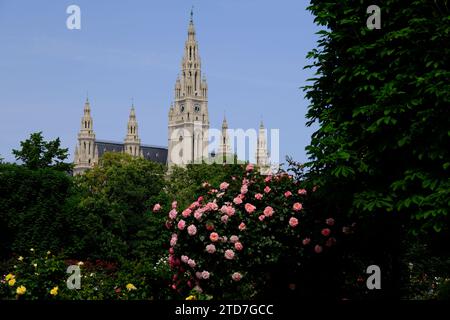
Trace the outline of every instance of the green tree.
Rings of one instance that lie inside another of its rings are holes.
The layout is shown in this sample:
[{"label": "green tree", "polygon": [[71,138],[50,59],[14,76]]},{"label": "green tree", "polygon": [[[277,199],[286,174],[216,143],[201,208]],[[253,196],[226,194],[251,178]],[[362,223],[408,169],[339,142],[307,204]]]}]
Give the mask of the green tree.
[{"label": "green tree", "polygon": [[140,158],[134,158],[126,154],[112,153],[105,153],[102,158],[99,165],[80,176],[76,177],[75,182],[79,191],[73,201],[79,204],[72,209],[83,213],[84,221],[75,221],[80,235],[79,243],[83,244],[85,253],[94,257],[118,260],[122,257],[129,257],[150,256],[156,259],[160,257],[167,235],[164,234],[164,218],[152,212],[153,205],[161,201],[161,194],[164,186],[165,166]]},{"label": "green tree", "polygon": [[450,127],[450,87],[449,54],[450,12],[446,1],[415,0],[407,3],[399,0],[386,0],[381,5],[381,29],[369,30],[366,25],[367,13],[371,1],[348,1],[312,0],[309,9],[315,16],[315,22],[326,28],[319,33],[318,47],[309,53],[316,76],[305,89],[311,102],[307,113],[308,125],[319,123],[319,128],[312,136],[311,144],[307,148],[310,159],[308,165],[310,178],[318,187],[326,209],[361,218],[360,229],[365,238],[358,245],[358,253],[378,252],[370,257],[387,262],[386,272],[391,273],[392,286],[400,277],[394,262],[399,253],[403,232],[409,231],[448,230],[450,205],[450,151],[449,147]]},{"label": "green tree", "polygon": [[71,164],[65,163],[64,160],[66,160],[68,156],[68,148],[60,148],[61,144],[59,138],[46,142],[43,137],[41,132],[40,132],[30,134],[30,138],[24,141],[20,142],[21,148],[20,150],[13,149],[12,153],[13,153],[17,160],[22,161],[25,166],[31,169],[36,169],[50,167],[63,171],[67,171],[71,169]]}]

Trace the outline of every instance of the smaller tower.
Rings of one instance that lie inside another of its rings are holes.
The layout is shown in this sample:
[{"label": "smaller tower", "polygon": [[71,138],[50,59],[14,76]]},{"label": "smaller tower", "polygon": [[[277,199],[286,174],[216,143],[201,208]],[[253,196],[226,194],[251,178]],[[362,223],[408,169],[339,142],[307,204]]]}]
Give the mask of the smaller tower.
[{"label": "smaller tower", "polygon": [[141,156],[142,152],[141,153],[140,146],[141,142],[138,135],[138,126],[135,112],[134,103],[132,103],[131,109],[128,122],[127,129],[127,134],[124,141],[124,152],[132,156],[136,157]]},{"label": "smaller tower", "polygon": [[225,115],[224,116],[224,117],[222,125],[222,130],[219,147],[218,151],[217,156],[219,160],[218,162],[221,163],[232,163],[233,161],[233,155],[231,149],[230,141],[229,139],[228,126],[227,121]]},{"label": "smaller tower", "polygon": [[87,97],[86,99],[84,107],[84,112],[83,116],[81,120],[81,128],[78,134],[78,143],[75,149],[74,166],[74,170],[73,174],[77,175],[82,173],[88,169],[92,168],[98,161],[98,151],[95,145],[95,135],[93,129],[93,119],[91,115],[91,110],[89,100]]},{"label": "smaller tower", "polygon": [[263,174],[268,174],[270,170],[270,166],[268,157],[267,144],[267,138],[266,140],[267,131],[264,127],[262,120],[261,119],[257,141],[256,160],[256,164],[260,169],[260,173]]}]

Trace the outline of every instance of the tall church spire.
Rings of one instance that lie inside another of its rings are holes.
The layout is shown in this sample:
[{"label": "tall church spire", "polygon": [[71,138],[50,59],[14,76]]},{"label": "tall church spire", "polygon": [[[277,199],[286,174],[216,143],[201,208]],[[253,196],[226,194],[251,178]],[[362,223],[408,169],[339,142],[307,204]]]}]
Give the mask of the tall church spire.
[{"label": "tall church spire", "polygon": [[140,141],[138,133],[138,125],[137,123],[134,102],[132,102],[129,118],[127,126],[127,134],[124,141],[124,152],[136,157],[141,155],[140,145]]},{"label": "tall church spire", "polygon": [[75,149],[74,170],[74,174],[79,174],[92,167],[98,160],[95,143],[95,135],[93,129],[93,119],[91,115],[91,109],[88,97],[86,99],[83,110],[83,115],[81,119],[81,126],[80,130],[78,134],[78,141],[77,145]]},{"label": "tall church spire", "polygon": [[260,168],[260,172],[263,174],[268,170],[270,169],[269,158],[268,160],[267,142],[266,137],[267,133],[262,121],[261,119],[257,140],[256,161],[257,166],[261,167]]},{"label": "tall church spire", "polygon": [[225,115],[222,124],[222,129],[219,147],[218,151],[218,155],[219,163],[227,163],[231,162],[232,164],[232,155],[230,142],[229,137],[228,128],[228,124]]},{"label": "tall church spire", "polygon": [[190,20],[189,20],[187,36],[184,47],[184,52],[181,63],[181,71],[175,82],[174,95],[174,101],[169,110],[169,139],[168,162],[169,166],[174,165],[183,165],[203,160],[208,157],[208,137],[209,121],[207,100],[208,88],[206,80],[202,74],[198,43],[196,39],[196,35],[193,18],[193,10],[191,10]]}]

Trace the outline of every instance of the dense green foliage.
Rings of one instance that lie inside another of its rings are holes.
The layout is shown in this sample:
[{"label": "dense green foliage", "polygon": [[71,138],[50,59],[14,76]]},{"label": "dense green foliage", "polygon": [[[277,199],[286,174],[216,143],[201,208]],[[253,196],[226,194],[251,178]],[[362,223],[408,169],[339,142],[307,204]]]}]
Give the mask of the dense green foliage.
[{"label": "dense green foliage", "polygon": [[381,5],[381,29],[369,30],[366,25],[366,8],[373,3],[369,1],[332,1],[312,0],[309,9],[315,16],[315,22],[327,28],[319,32],[321,36],[318,47],[308,54],[313,60],[312,66],[317,70],[317,76],[306,89],[306,95],[311,101],[307,116],[310,124],[317,122],[321,127],[314,133],[309,148],[311,176],[324,186],[324,192],[336,199],[347,212],[360,215],[368,215],[376,213],[405,216],[414,220],[414,230],[434,228],[437,232],[448,227],[450,204],[450,111],[448,107],[450,103],[450,48],[448,44],[450,29],[450,9],[446,1],[415,0],[407,3],[399,0],[384,1]]}]

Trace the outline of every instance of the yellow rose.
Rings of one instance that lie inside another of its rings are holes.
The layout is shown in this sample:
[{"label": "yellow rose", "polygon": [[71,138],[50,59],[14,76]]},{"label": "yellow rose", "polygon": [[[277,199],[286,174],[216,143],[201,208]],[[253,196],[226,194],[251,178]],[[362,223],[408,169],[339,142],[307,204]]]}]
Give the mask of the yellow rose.
[{"label": "yellow rose", "polygon": [[136,290],[137,288],[132,284],[130,283],[126,285],[126,289],[129,291]]},{"label": "yellow rose", "polygon": [[8,285],[12,287],[13,286],[14,286],[16,282],[15,278],[13,278],[8,281]]},{"label": "yellow rose", "polygon": [[25,294],[26,290],[26,287],[22,285],[20,286],[16,289],[16,293],[19,295],[21,295]]},{"label": "yellow rose", "polygon": [[5,280],[8,281],[16,276],[12,275],[14,274],[8,273],[10,274],[6,275]]},{"label": "yellow rose", "polygon": [[197,300],[196,296],[193,295],[191,295],[189,296],[184,300]]},{"label": "yellow rose", "polygon": [[59,289],[57,285],[55,288],[54,286],[54,288],[50,290],[50,294],[54,296],[56,296],[58,293],[58,289]]}]

